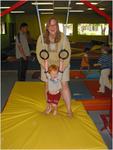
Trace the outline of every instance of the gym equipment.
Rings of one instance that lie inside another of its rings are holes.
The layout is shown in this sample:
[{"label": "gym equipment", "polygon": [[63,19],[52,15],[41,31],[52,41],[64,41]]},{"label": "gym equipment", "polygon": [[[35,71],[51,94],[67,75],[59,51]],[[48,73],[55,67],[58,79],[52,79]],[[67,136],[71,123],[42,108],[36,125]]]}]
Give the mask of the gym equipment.
[{"label": "gym equipment", "polygon": [[69,52],[66,50],[64,49],[60,51],[59,54],[59,58],[64,60],[68,58],[69,56]]},{"label": "gym equipment", "polygon": [[47,50],[43,49],[45,50],[41,50],[40,54],[39,54],[42,59],[47,60],[49,58],[49,54]]},{"label": "gym equipment", "polygon": [[77,102],[72,100],[71,103],[73,114],[72,118],[67,117],[65,104],[62,98],[59,103],[58,111],[58,115],[53,116],[53,114],[45,115],[44,112],[46,106],[46,102],[44,94],[44,83],[40,82],[16,82],[15,86],[14,86],[8,101],[2,113],[1,122],[2,126],[1,127],[1,148],[4,149],[108,149],[104,142],[98,130],[93,122],[85,110],[81,102]]}]

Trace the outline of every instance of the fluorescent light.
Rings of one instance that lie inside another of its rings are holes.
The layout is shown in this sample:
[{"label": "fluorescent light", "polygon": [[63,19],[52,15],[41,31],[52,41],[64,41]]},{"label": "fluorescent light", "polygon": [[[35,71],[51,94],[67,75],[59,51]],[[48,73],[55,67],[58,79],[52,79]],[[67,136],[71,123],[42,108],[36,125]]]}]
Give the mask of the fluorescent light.
[{"label": "fluorescent light", "polygon": [[53,3],[51,2],[36,2],[32,3],[32,5],[53,5]]},{"label": "fluorescent light", "polygon": [[25,13],[25,11],[11,11],[11,13]]},{"label": "fluorescent light", "polygon": [[[105,8],[97,8],[100,10],[105,10]],[[88,8],[88,10],[92,10],[92,8]]]},{"label": "fluorescent light", "polygon": [[11,7],[9,7],[0,7],[0,9],[7,9]]},{"label": "fluorescent light", "polygon": [[77,2],[76,5],[83,5],[85,4],[81,2]]},{"label": "fluorescent light", "polygon": [[70,10],[70,12],[84,12],[84,10]]},{"label": "fluorescent light", "polygon": [[92,8],[88,8],[88,10],[92,10]]},{"label": "fluorescent light", "polygon": [[105,10],[105,8],[99,8],[99,10]]},{"label": "fluorescent light", "polygon": [[53,9],[39,9],[39,11],[53,11]]},{"label": "fluorescent light", "polygon": [[54,14],[51,12],[44,12],[40,13],[45,15],[46,14]]},{"label": "fluorescent light", "polygon": [[91,4],[95,5],[99,4],[96,2],[91,2]]},{"label": "fluorescent light", "polygon": [[54,9],[71,9],[71,7],[54,7]]},{"label": "fluorescent light", "polygon": [[[77,2],[76,5],[84,5],[84,3],[82,2]],[[91,4],[95,5],[99,4],[96,2],[91,2]]]}]

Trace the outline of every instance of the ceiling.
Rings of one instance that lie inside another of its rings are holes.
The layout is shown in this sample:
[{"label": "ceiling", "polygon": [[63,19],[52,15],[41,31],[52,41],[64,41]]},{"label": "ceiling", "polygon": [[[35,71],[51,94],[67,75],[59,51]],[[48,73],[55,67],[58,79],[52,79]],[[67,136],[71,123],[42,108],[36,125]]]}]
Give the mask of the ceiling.
[{"label": "ceiling", "polygon": [[[52,11],[41,11],[41,13],[44,12],[42,13],[47,12],[45,13],[50,12],[54,14],[60,13],[60,14],[62,13],[63,14],[67,12],[67,9],[55,9],[57,7],[67,7],[68,5],[68,0],[63,1],[57,0],[51,0],[47,1],[47,0],[46,1],[42,0],[38,0],[38,2],[53,2],[53,5],[39,5],[39,9],[53,9]],[[98,1],[88,0],[91,2],[96,2],[99,4],[95,5],[95,6],[99,8],[105,8],[105,10],[104,10],[107,14],[111,15],[112,13],[112,1],[110,0],[104,1],[106,0],[98,0],[100,1],[96,0]],[[34,5],[32,5],[32,2],[36,2],[36,0],[34,1],[29,1],[22,6],[16,9],[17,12],[17,10],[20,11],[25,11],[26,14],[34,14],[36,13],[36,9]],[[71,9],[69,10],[82,10],[85,12],[81,14],[83,14],[86,13],[84,14],[96,13],[91,10],[88,10],[88,7],[84,5],[77,5],[76,3],[81,1],[79,0],[71,0],[71,4],[70,5]],[[3,7],[10,6],[10,7],[18,1],[9,1],[1,0],[1,6]],[[81,12],[70,12],[72,14],[79,13]],[[3,12],[3,9],[2,10]]]}]

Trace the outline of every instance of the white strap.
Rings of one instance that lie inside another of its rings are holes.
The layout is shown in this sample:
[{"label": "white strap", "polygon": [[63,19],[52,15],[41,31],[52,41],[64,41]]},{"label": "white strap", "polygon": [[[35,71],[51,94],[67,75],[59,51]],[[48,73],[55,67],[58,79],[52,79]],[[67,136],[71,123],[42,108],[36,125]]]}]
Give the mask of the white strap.
[{"label": "white strap", "polygon": [[[44,39],[42,29],[40,17],[38,5],[38,2],[36,0],[37,3],[36,8],[37,16],[38,18],[40,31],[41,37],[43,47],[44,49]],[[69,17],[69,9],[71,2],[71,0],[69,0],[68,5],[67,15],[66,20],[66,26],[64,28],[65,32],[64,30],[64,35],[63,48],[64,49],[65,42],[66,38],[66,31],[67,27],[66,29],[68,23]]]},{"label": "white strap", "polygon": [[67,13],[66,22],[64,29],[64,35],[63,48],[64,49],[66,38],[67,25],[68,23],[69,17],[69,13],[70,9],[68,8],[70,8],[71,0],[69,0],[68,5]]},{"label": "white strap", "polygon": [[35,3],[37,3],[36,8],[37,16],[38,18],[40,31],[41,37],[43,47],[44,49],[44,39],[42,29],[40,17],[38,5],[38,2]]}]

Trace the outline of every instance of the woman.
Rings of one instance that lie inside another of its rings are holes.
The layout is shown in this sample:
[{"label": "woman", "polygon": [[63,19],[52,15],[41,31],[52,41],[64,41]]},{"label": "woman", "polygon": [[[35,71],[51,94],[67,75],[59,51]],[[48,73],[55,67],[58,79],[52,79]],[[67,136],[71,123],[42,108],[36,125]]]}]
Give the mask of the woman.
[{"label": "woman", "polygon": [[[40,58],[39,54],[42,49],[46,49],[49,53],[49,55],[48,64],[50,65],[52,64],[59,65],[59,59],[58,55],[60,50],[62,49],[63,43],[65,37],[64,34],[59,31],[58,20],[57,22],[56,18],[53,17],[49,19],[46,26],[46,31],[44,35],[44,41],[45,45],[44,48],[41,40],[41,36],[40,35],[37,42],[36,51],[38,60],[41,66],[41,80],[45,82],[45,89],[47,94],[47,89],[46,76],[44,72],[44,60]],[[64,61],[64,71],[62,79],[62,96],[66,104],[67,112],[70,117],[72,114],[70,100],[71,100],[71,96],[70,91],[68,85],[68,81],[70,80],[69,75],[70,63],[70,59],[71,53],[70,44],[67,38],[65,40],[64,49],[68,50],[69,54],[69,57],[65,60]]]}]

